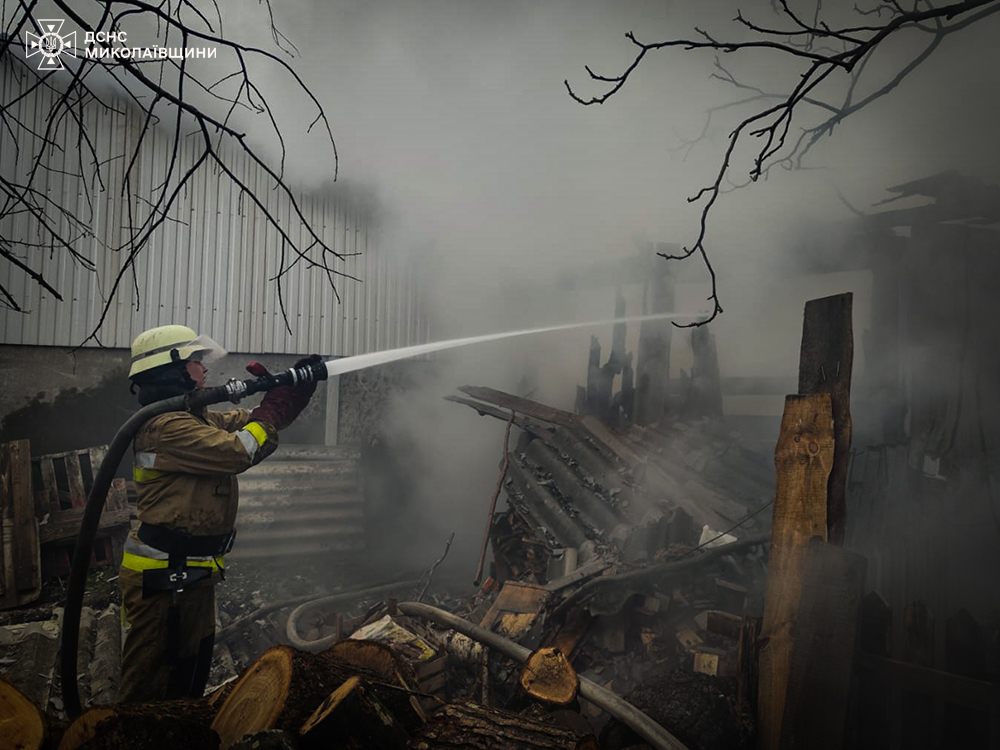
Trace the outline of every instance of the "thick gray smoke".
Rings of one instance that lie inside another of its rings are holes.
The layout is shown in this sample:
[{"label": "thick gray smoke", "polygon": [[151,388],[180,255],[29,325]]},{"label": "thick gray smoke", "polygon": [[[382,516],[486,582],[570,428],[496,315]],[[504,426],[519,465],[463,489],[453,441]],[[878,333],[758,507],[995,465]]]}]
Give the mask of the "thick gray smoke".
[{"label": "thick gray smoke", "polygon": [[[713,178],[731,129],[749,109],[719,109],[701,143],[682,147],[702,130],[708,109],[741,98],[743,93],[712,77],[713,55],[675,51],[651,53],[624,89],[604,105],[585,108],[570,99],[562,85],[565,78],[584,96],[601,92],[588,82],[584,66],[613,75],[629,64],[634,50],[623,34],[632,29],[642,41],[694,35],[695,25],[721,37],[739,36],[735,3],[721,9],[694,2],[475,2],[440,0],[422,3],[382,2],[297,3],[276,7],[278,24],[302,52],[295,65],[326,108],[341,153],[341,179],[373,186],[392,216],[380,235],[382,249],[419,259],[432,283],[428,291],[434,339],[611,315],[614,290],[609,287],[559,293],[553,283],[560,272],[635,254],[645,241],[690,244],[697,234],[699,207],[685,201]],[[714,325],[725,375],[795,376],[803,305],[808,298],[853,290],[857,335],[867,326],[871,282],[867,272],[804,278],[795,258],[820,237],[836,253],[836,226],[854,216],[846,203],[868,212],[890,186],[950,168],[995,182],[1000,169],[990,138],[1000,74],[989,55],[999,22],[994,18],[946,42],[895,91],[850,118],[814,149],[802,172],[775,171],[765,182],[723,194],[711,219],[706,243],[717,270],[725,315]],[[435,550],[454,528],[460,541],[450,561],[471,575],[470,551],[477,549],[500,456],[503,425],[441,399],[465,382],[512,390],[522,387],[544,402],[570,409],[575,385],[585,378],[588,332],[479,348],[447,356],[436,378],[395,405],[388,424],[421,449],[412,463],[414,496],[434,530]],[[751,53],[722,60],[742,80],[772,91],[788,85],[800,71]],[[288,165],[305,186],[330,178],[316,137],[293,142]],[[906,35],[875,55],[868,92],[879,86],[924,42]],[[695,258],[679,266],[678,309],[704,309],[708,276]],[[231,34],[268,41],[263,11],[241,6],[227,17]],[[281,125],[299,133],[312,115],[290,100],[278,108]],[[768,2],[740,8],[763,23],[774,20]],[[738,150],[734,180],[740,183],[749,169],[749,149]],[[682,336],[676,336],[674,368],[685,366]],[[781,409],[778,401],[744,405],[769,414]],[[635,289],[627,291],[630,314],[640,312]],[[858,346],[855,375],[864,373],[864,357]],[[268,94],[281,105],[281,89],[270,87]],[[608,345],[611,331],[596,331]]]}]

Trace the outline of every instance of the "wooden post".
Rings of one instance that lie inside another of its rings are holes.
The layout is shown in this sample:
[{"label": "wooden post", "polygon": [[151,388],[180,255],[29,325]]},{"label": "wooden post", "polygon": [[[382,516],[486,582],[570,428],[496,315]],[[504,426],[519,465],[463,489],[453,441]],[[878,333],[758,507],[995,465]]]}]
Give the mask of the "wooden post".
[{"label": "wooden post", "polygon": [[758,749],[776,750],[779,746],[791,661],[792,639],[802,592],[803,562],[808,542],[814,536],[825,541],[827,537],[826,506],[827,486],[834,458],[833,423],[830,394],[787,395],[775,456],[777,486],[773,515],[769,570],[761,635],[760,672],[758,699]]},{"label": "wooden post", "polygon": [[23,605],[38,598],[41,591],[41,571],[39,535],[31,484],[30,449],[28,440],[17,440],[0,445],[0,609]]},{"label": "wooden post", "polygon": [[843,746],[867,561],[862,556],[847,552],[814,536],[808,543],[803,564],[801,599],[797,610],[779,748],[791,750],[841,750]]},{"label": "wooden post", "polygon": [[853,362],[852,293],[847,293],[806,302],[800,353],[799,395],[828,393],[831,397],[835,446],[832,469],[828,483],[827,514],[828,539],[832,544],[843,545],[846,517],[846,489],[852,426],[850,410],[850,392]]}]

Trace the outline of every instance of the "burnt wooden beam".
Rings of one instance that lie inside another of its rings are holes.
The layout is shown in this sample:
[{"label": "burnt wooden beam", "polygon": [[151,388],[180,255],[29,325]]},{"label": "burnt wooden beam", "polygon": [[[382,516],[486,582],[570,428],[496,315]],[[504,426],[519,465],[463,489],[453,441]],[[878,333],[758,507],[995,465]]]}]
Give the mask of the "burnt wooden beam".
[{"label": "burnt wooden beam", "polygon": [[[488,404],[470,399],[456,396],[445,396],[444,400],[469,406],[478,412],[480,416],[490,416],[506,422],[510,419],[510,413]],[[543,439],[551,436],[552,427],[541,425],[527,418],[520,416],[515,412],[513,423],[523,430]]]},{"label": "burnt wooden beam", "polygon": [[[659,422],[664,415],[670,370],[670,355],[672,324],[669,320],[643,321],[640,325],[636,371],[635,424],[645,425]],[[674,280],[670,275],[648,277],[645,289],[643,314],[653,314],[669,312],[674,306]]]},{"label": "burnt wooden beam", "polygon": [[465,385],[458,388],[458,390],[482,401],[507,409],[512,409],[517,413],[567,427],[575,427],[581,422],[577,415],[530,400],[487,387]]},{"label": "burnt wooden beam", "polygon": [[852,293],[845,293],[806,302],[800,353],[799,382],[799,395],[830,394],[833,423],[834,453],[827,494],[827,538],[832,544],[843,545],[846,517],[846,487],[852,429],[850,406],[850,395],[853,360]]}]

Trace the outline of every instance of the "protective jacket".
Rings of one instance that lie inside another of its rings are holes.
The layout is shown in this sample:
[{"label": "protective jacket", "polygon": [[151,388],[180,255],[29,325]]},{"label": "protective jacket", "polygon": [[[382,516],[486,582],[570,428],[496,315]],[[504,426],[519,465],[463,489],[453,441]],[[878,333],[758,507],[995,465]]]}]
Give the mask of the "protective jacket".
[{"label": "protective jacket", "polygon": [[277,432],[265,422],[251,421],[249,410],[238,409],[224,412],[206,410],[199,414],[187,412],[169,412],[149,420],[136,436],[134,477],[137,491],[137,516],[142,523],[161,526],[195,536],[227,535],[233,528],[238,506],[238,488],[236,476],[269,455],[277,446]]},{"label": "protective jacket", "polygon": [[222,556],[230,544],[238,506],[237,474],[262,460],[278,446],[274,427],[243,409],[224,412],[169,412],[155,417],[144,424],[134,440],[137,513],[141,524],[126,541],[119,579],[123,598],[123,618],[129,631],[123,648],[122,677],[117,699],[124,701],[146,701],[201,696],[209,676],[215,622],[214,587],[224,563]]}]

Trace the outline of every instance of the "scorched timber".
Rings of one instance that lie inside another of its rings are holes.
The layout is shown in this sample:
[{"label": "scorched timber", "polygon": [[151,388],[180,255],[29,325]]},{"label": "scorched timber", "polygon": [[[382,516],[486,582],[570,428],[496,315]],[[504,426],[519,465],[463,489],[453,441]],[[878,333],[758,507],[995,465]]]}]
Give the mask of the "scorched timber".
[{"label": "scorched timber", "polygon": [[487,706],[473,703],[456,703],[444,707],[420,730],[411,746],[420,750],[520,750],[524,748],[538,748],[542,750],[599,750],[599,745],[593,735],[585,735]]}]

